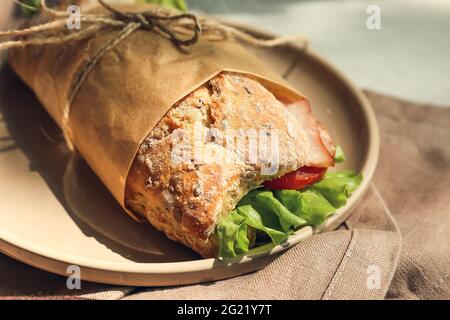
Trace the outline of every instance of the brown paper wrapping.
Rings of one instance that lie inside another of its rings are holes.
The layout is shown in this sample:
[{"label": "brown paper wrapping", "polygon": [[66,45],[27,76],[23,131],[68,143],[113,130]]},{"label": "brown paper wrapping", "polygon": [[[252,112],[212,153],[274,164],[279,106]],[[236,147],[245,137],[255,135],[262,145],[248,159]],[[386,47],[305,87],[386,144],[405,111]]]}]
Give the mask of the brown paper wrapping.
[{"label": "brown paper wrapping", "polygon": [[[72,103],[69,122],[76,148],[125,210],[125,187],[129,170],[139,146],[168,110],[179,100],[222,71],[239,72],[255,76],[280,99],[287,101],[301,98],[301,94],[290,88],[288,84],[239,44],[232,40],[211,42],[201,38],[198,43],[182,50],[173,45],[171,41],[154,32],[146,30],[138,30],[103,56],[85,80]],[[55,121],[61,126],[64,100],[77,72],[84,64],[87,58],[91,56],[106,42],[117,35],[120,30],[105,30],[90,38],[57,45],[31,46],[10,50],[10,63],[15,71],[32,90]],[[149,5],[142,4],[117,7],[130,11],[139,11],[149,9]]]}]

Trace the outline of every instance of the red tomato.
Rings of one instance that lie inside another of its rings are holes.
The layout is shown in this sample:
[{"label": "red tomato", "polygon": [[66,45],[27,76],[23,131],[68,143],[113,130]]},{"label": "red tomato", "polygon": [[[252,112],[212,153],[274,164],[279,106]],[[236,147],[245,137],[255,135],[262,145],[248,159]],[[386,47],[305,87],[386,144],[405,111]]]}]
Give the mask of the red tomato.
[{"label": "red tomato", "polygon": [[313,184],[317,181],[321,179],[326,172],[327,168],[308,167],[304,166],[293,172],[288,173],[282,177],[269,181],[263,183],[264,187],[274,190],[287,189],[297,189],[295,190],[303,189]]}]

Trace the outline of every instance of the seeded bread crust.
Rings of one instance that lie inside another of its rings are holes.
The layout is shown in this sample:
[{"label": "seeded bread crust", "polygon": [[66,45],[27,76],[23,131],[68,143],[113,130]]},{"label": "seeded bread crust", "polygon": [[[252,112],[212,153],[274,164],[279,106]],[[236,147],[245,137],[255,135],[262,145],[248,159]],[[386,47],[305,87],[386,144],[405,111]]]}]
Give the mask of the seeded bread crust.
[{"label": "seeded bread crust", "polygon": [[[214,231],[217,223],[234,208],[237,202],[250,190],[263,182],[285,174],[306,165],[311,165],[317,162],[310,151],[309,144],[304,131],[294,117],[280,101],[256,80],[248,76],[224,72],[215,77],[173,106],[142,144],[133,163],[127,180],[126,195],[126,204],[130,209],[147,218],[152,225],[172,239],[180,242],[191,248],[204,257],[216,257],[218,253],[218,240]],[[213,129],[224,137],[228,129],[254,129],[262,132],[276,129],[279,139],[279,166],[277,171],[270,175],[261,175],[261,164],[249,160],[249,148],[236,148],[230,151],[219,139],[202,143],[204,149],[216,159],[220,159],[220,155],[226,154],[228,161],[220,160],[215,163],[173,162],[172,151],[177,147],[175,138],[182,130],[189,137],[193,137],[194,127],[205,129]]]}]

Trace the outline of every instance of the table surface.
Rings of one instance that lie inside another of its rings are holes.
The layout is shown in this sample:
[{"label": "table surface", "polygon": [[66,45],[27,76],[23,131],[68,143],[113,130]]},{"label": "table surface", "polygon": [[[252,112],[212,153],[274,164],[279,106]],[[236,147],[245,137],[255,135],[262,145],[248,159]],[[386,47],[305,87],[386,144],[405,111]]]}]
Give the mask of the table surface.
[{"label": "table surface", "polygon": [[[450,106],[450,0],[380,0],[376,1],[358,0],[346,0],[342,1],[324,0],[315,1],[279,0],[187,0],[191,9],[198,9],[231,20],[253,25],[285,35],[300,34],[306,35],[311,41],[311,48],[333,63],[361,87],[416,101]],[[381,30],[367,30],[366,21],[369,16],[366,12],[368,5],[378,5],[381,10]]]}]

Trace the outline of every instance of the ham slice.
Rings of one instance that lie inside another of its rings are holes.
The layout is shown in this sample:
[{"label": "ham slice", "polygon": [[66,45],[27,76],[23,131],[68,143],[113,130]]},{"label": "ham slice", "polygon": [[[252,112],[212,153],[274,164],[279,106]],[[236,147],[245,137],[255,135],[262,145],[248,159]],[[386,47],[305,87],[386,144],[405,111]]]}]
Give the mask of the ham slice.
[{"label": "ham slice", "polygon": [[310,149],[313,154],[313,162],[310,166],[321,167],[329,167],[334,166],[334,162],[335,146],[331,137],[327,131],[324,125],[314,118],[309,101],[305,99],[293,103],[287,104],[286,107],[290,113],[294,116],[304,130],[307,140],[310,145]]}]

